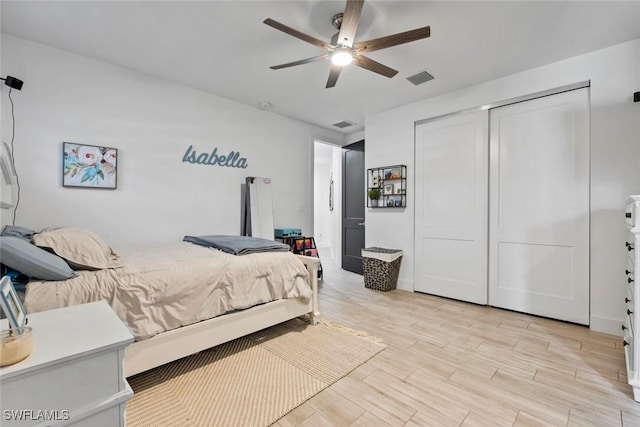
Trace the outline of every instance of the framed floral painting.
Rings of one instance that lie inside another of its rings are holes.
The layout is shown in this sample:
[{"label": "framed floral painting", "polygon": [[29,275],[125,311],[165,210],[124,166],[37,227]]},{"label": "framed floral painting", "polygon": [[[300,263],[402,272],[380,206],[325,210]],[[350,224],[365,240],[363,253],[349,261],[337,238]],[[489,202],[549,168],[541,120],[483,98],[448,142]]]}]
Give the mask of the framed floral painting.
[{"label": "framed floral painting", "polygon": [[63,142],[63,187],[79,187],[105,189],[117,189],[117,149],[114,148]]}]

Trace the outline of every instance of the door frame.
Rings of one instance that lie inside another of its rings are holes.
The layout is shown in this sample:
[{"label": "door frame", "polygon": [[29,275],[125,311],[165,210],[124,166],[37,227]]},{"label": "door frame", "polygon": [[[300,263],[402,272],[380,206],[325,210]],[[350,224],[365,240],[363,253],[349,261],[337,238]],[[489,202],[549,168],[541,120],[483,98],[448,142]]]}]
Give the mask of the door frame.
[{"label": "door frame", "polygon": [[[366,190],[365,183],[366,179],[364,155],[365,151],[365,140],[363,139],[356,142],[346,145],[342,147],[342,214],[341,235],[342,233],[341,246],[341,267],[345,270],[345,260],[347,256],[346,233],[345,231],[348,226],[347,216],[346,218],[347,199],[353,199],[354,197],[361,200],[362,212],[361,224],[363,238],[362,247],[364,248],[365,243],[364,239],[365,233],[365,228],[364,224],[365,218],[365,196]],[[362,176],[363,184],[361,187],[359,194],[354,195],[352,191],[348,196],[347,191],[347,181],[345,176],[347,168],[345,164],[346,160],[346,150],[358,151],[362,151],[363,155],[363,167]],[[347,270],[362,274],[361,255],[360,258],[360,268],[355,270]]]},{"label": "door frame", "polygon": [[316,228],[316,220],[317,210],[322,208],[316,205],[316,191],[328,191],[328,182],[321,181],[316,188],[316,176],[315,172],[316,152],[317,145],[327,146],[332,148],[333,154],[332,162],[334,186],[333,187],[333,208],[332,231],[330,252],[323,253],[323,262],[330,263],[333,265],[340,265],[342,249],[342,145],[322,139],[314,138],[311,163],[313,166],[313,171],[311,183],[311,225],[313,232],[308,236],[315,236],[318,231]]}]

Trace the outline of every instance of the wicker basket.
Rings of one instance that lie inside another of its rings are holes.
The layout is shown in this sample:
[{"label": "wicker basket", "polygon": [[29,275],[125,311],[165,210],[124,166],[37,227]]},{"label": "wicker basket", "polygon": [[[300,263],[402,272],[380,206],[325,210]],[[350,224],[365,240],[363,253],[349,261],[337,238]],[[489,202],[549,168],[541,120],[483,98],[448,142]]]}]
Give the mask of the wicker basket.
[{"label": "wicker basket", "polygon": [[402,257],[402,251],[400,250],[373,247],[362,249],[363,270],[365,287],[372,289],[386,292],[396,288],[399,274]]}]

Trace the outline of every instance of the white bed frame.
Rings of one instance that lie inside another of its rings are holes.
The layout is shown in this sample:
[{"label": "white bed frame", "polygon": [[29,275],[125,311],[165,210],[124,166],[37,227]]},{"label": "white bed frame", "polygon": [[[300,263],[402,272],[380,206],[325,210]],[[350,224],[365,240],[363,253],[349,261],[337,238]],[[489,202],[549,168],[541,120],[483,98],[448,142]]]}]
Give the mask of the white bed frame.
[{"label": "white bed frame", "polygon": [[300,258],[309,272],[312,290],[312,297],[309,301],[299,298],[278,300],[243,310],[223,315],[191,325],[168,331],[157,335],[149,339],[135,342],[126,348],[125,355],[124,369],[126,378],[131,376],[235,339],[285,321],[307,314],[311,323],[316,325],[319,314],[318,303],[318,272],[320,259],[301,255],[295,255]]}]

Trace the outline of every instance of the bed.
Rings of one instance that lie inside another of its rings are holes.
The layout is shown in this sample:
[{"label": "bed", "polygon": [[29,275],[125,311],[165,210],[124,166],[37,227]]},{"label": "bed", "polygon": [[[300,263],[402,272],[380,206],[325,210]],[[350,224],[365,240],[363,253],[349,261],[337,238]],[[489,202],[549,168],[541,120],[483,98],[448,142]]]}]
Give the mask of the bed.
[{"label": "bed", "polygon": [[[29,313],[105,299],[137,339],[125,352],[125,376],[130,376],[293,318],[305,315],[313,325],[319,316],[317,274],[320,259],[283,252],[254,253],[239,256],[185,242],[178,242],[149,250],[136,250],[116,255],[102,239],[87,230],[65,228],[44,231],[27,237],[25,250],[43,250],[47,255],[37,262],[38,266],[56,266],[55,278],[43,278],[40,271],[29,282],[24,302]],[[7,258],[7,250],[13,245],[24,246],[19,237],[0,236],[3,264]],[[65,265],[55,263],[48,255],[61,259]]]}]

